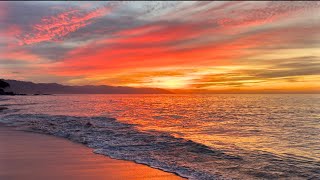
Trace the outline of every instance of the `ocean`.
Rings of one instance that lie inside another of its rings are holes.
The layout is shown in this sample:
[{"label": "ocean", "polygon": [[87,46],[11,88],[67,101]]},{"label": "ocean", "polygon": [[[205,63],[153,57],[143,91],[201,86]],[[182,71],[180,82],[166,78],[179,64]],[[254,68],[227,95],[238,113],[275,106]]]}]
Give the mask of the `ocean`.
[{"label": "ocean", "polygon": [[16,127],[21,130],[43,133],[66,138],[70,140],[84,144],[89,147],[96,153],[105,155],[113,158],[133,161],[180,175],[192,179],[320,179],[320,94],[232,94],[188,95],[60,95],[38,96],[0,96],[0,107],[7,107],[4,111],[0,112],[0,122]]}]

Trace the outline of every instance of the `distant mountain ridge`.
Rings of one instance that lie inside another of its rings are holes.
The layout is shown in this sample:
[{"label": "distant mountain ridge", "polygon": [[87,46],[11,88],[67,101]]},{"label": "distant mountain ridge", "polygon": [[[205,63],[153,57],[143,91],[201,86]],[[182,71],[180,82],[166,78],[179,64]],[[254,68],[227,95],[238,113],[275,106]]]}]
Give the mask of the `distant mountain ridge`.
[{"label": "distant mountain ridge", "polygon": [[7,91],[11,91],[17,94],[170,94],[173,93],[167,90],[156,88],[138,88],[118,86],[98,85],[100,86],[91,85],[77,86],[73,86],[63,85],[55,83],[37,83],[22,81],[13,80],[9,80],[1,79],[10,84],[10,87],[5,89]]}]

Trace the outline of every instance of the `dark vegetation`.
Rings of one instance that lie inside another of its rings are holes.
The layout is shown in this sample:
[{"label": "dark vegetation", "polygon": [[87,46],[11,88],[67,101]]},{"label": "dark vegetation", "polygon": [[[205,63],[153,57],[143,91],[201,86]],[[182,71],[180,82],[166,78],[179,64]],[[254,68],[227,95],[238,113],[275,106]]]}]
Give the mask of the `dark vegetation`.
[{"label": "dark vegetation", "polygon": [[3,89],[10,87],[10,84],[0,79],[0,95],[12,95],[15,93],[11,92],[7,92]]}]

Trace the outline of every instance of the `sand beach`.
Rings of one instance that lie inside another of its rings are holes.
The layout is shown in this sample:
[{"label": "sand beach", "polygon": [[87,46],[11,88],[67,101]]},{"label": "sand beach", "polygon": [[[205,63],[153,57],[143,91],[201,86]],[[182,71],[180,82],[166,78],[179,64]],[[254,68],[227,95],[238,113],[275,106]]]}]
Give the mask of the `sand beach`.
[{"label": "sand beach", "polygon": [[112,159],[104,156],[93,153],[91,149],[83,145],[72,142],[65,139],[52,136],[28,132],[18,131],[11,127],[6,127],[2,125],[0,127],[0,179],[21,180],[19,179],[29,180],[44,179],[48,180],[52,179],[72,179],[83,180],[92,179],[99,180],[106,179],[110,180],[123,179],[129,180],[138,179],[156,179],[177,180],[182,178],[173,174],[165,172],[132,162]]}]

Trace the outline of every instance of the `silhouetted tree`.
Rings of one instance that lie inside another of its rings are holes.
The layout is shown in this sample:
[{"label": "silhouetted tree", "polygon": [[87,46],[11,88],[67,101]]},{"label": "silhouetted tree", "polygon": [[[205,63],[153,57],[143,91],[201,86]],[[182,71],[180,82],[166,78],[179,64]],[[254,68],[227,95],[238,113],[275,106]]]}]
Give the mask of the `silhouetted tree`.
[{"label": "silhouetted tree", "polygon": [[3,88],[10,87],[10,84],[2,80],[0,80],[0,88]]}]

